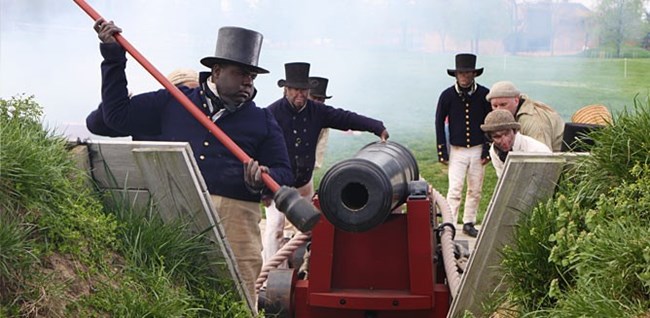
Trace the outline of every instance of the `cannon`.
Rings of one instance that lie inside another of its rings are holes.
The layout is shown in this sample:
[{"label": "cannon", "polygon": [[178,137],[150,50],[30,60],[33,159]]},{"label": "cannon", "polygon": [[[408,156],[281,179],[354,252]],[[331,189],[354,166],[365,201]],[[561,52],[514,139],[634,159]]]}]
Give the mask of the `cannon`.
[{"label": "cannon", "polygon": [[386,219],[393,209],[405,202],[409,194],[408,186],[411,181],[419,180],[419,173],[417,163],[411,152],[400,144],[393,142],[378,142],[366,145],[353,158],[339,162],[331,167],[322,178],[318,193],[321,211],[333,226],[346,231],[355,232],[366,231],[375,227],[380,224]]},{"label": "cannon", "polygon": [[395,142],[377,142],[364,146],[354,157],[335,164],[324,175],[314,202],[324,215],[314,226],[310,243],[309,272],[306,278],[299,280],[296,269],[276,269],[269,272],[266,288],[259,296],[258,303],[268,317],[307,318],[347,318],[446,317],[450,303],[450,293],[445,278],[438,243],[436,210],[426,182],[420,180],[416,159],[408,149]]}]

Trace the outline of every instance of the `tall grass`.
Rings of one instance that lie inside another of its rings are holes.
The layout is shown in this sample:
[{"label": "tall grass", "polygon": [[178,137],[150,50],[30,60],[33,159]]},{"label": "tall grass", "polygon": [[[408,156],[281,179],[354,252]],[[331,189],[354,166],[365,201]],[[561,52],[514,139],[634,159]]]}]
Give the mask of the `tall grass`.
[{"label": "tall grass", "polygon": [[[113,243],[114,237],[111,232],[114,226],[113,218],[101,213],[101,206],[91,198],[90,189],[85,188],[81,176],[84,174],[77,169],[69,154],[65,149],[66,141],[41,127],[40,121],[41,111],[40,106],[33,101],[33,97],[15,97],[10,100],[0,100],[0,140],[3,144],[0,148],[0,209],[6,212],[12,211],[21,215],[25,222],[38,224],[46,240],[47,246],[76,254],[80,257],[91,256],[95,251]],[[82,240],[83,236],[94,240]]]},{"label": "tall grass", "polygon": [[650,312],[650,229],[647,221],[650,216],[650,148],[646,130],[650,125],[650,100],[636,98],[634,109],[621,112],[611,125],[590,135],[595,141],[590,156],[579,159],[574,168],[567,171],[554,199],[523,216],[517,226],[514,243],[503,250],[503,260],[501,268],[508,290],[501,298],[522,317],[637,317]]},{"label": "tall grass", "polygon": [[207,257],[211,251],[202,235],[189,235],[184,224],[165,224],[154,214],[146,214],[123,207],[106,211],[97,196],[87,185],[86,172],[78,170],[66,147],[66,140],[41,127],[41,108],[31,97],[19,96],[8,100],[0,99],[0,317],[37,316],[60,317],[249,317],[244,304],[236,302],[229,285],[213,277],[210,267],[219,265],[210,262]]},{"label": "tall grass", "polygon": [[650,134],[647,133],[650,120],[650,94],[645,99],[635,98],[633,109],[624,109],[616,118],[609,129],[595,131],[591,135],[595,143],[591,151],[591,156],[586,158],[579,163],[578,170],[575,176],[575,181],[580,183],[578,198],[588,205],[593,203],[603,193],[627,180],[633,179],[632,175],[632,166],[649,163],[650,159]]},{"label": "tall grass", "polygon": [[114,211],[123,225],[118,232],[118,239],[120,243],[120,250],[125,257],[128,263],[135,267],[148,269],[152,272],[165,272],[171,280],[182,286],[194,297],[190,302],[199,316],[218,313],[225,317],[244,317],[248,315],[245,303],[237,301],[238,297],[231,282],[214,276],[218,274],[228,273],[224,269],[225,263],[215,255],[213,243],[209,242],[206,236],[206,231],[196,234],[190,234],[188,230],[189,224],[178,222],[172,222],[164,223],[156,212],[151,214],[129,208],[123,207]]},{"label": "tall grass", "polygon": [[[29,224],[25,224],[21,222],[19,218],[9,213],[0,213],[0,304],[11,304],[15,299],[14,294],[22,289],[30,268],[39,262],[38,256],[34,252],[36,245],[32,237],[35,226]],[[0,317],[6,316],[13,316],[17,314],[17,308],[10,306],[0,306]]]}]

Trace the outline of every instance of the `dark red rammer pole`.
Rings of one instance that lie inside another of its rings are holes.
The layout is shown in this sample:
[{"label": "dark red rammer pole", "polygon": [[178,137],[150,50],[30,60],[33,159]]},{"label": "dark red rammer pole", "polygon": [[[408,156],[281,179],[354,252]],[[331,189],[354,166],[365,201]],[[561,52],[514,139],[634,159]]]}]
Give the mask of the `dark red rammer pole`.
[{"label": "dark red rammer pole", "polygon": [[[174,85],[161,73],[133,46],[120,34],[113,34],[117,42],[155,78],[159,82],[181,103],[184,108],[188,111],[233,154],[244,164],[252,160],[240,147],[213,122],[206,116]],[[103,17],[96,11],[87,3],[83,0],[72,0],[95,21]],[[274,193],[280,189],[279,185],[268,173],[262,173],[262,179],[266,186]]]}]

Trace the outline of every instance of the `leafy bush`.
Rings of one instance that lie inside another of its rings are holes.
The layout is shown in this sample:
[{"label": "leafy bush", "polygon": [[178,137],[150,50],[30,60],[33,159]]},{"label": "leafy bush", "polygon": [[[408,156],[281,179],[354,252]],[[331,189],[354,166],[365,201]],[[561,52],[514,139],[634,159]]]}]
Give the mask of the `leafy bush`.
[{"label": "leafy bush", "polygon": [[643,101],[636,98],[633,112],[623,111],[610,126],[590,134],[595,143],[591,150],[591,155],[578,160],[575,166],[567,172],[554,199],[522,216],[516,230],[514,243],[503,250],[502,272],[509,289],[502,298],[522,316],[559,317],[636,317],[650,311],[650,230],[647,225],[650,211],[650,138],[646,131],[650,124],[650,98]]}]

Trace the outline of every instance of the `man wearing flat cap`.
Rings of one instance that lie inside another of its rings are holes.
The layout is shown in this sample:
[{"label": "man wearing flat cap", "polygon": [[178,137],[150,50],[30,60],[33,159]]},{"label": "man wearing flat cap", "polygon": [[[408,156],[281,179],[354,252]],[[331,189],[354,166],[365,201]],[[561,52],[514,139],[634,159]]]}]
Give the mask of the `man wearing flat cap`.
[{"label": "man wearing flat cap", "polygon": [[[488,163],[490,159],[488,151],[489,145],[480,127],[486,116],[491,111],[490,104],[484,99],[488,92],[487,88],[475,82],[475,78],[483,74],[483,68],[476,68],[476,54],[462,53],[455,56],[456,68],[447,70],[447,74],[457,79],[455,83],[440,94],[437,106],[435,121],[437,148],[439,162],[449,165],[448,173],[449,187],[447,194],[447,200],[451,208],[454,222],[457,221],[465,180],[467,180],[467,187],[463,215],[463,233],[473,237],[478,236],[478,231],[475,227],[477,212],[481,196],[484,172],[484,165]],[[449,126],[449,141],[445,135],[445,122],[447,118]]]},{"label": "man wearing flat cap", "polygon": [[101,65],[102,75],[102,98],[103,120],[109,128],[130,135],[155,135],[160,140],[189,142],[198,165],[219,215],[227,240],[231,247],[250,303],[254,303],[255,290],[254,285],[262,265],[259,223],[261,216],[259,204],[264,186],[260,173],[265,170],[279,185],[290,185],[294,180],[281,129],[268,110],[257,107],[253,99],[255,92],[254,81],[258,74],[269,73],[257,65],[262,42],[262,35],[256,31],[235,27],[224,27],[219,29],[215,55],[202,58],[200,62],[211,70],[199,74],[199,86],[195,88],[183,86],[178,87],[194,104],[196,108],[213,121],[247,154],[254,159],[245,165],[191,115],[166,89],[135,95],[129,99],[125,72],[126,60],[125,51],[116,41],[113,35],[122,31],[114,23],[99,19],[94,27],[101,41],[100,50],[104,59]]},{"label": "man wearing flat cap", "polygon": [[533,138],[519,133],[520,125],[514,118],[511,112],[503,109],[492,110],[486,117],[485,123],[481,125],[481,128],[492,143],[490,150],[491,160],[497,174],[497,178],[501,178],[508,153],[513,152],[540,153],[552,153],[549,147]]},{"label": "man wearing flat cap", "polygon": [[[278,80],[278,86],[283,88],[284,96],[267,107],[275,117],[283,132],[291,163],[291,167],[295,177],[292,186],[297,187],[303,198],[310,199],[314,194],[312,177],[316,158],[316,150],[319,134],[323,128],[332,128],[342,130],[350,130],[365,131],[373,133],[383,141],[389,138],[388,132],[381,121],[308,99],[310,89],[316,89],[319,84],[317,80],[309,79],[310,64],[302,62],[285,63],[286,79]],[[266,211],[267,220],[264,236],[264,262],[268,261],[278,250],[284,238],[284,231],[285,217],[271,204]]]},{"label": "man wearing flat cap", "polygon": [[529,136],[543,143],[555,152],[561,151],[565,124],[560,115],[553,109],[549,106],[539,101],[534,100],[523,94],[519,90],[512,82],[506,81],[500,81],[493,84],[488,95],[486,96],[486,100],[491,103],[492,109],[505,109],[511,112],[517,121],[522,126],[520,130],[522,134]]}]

